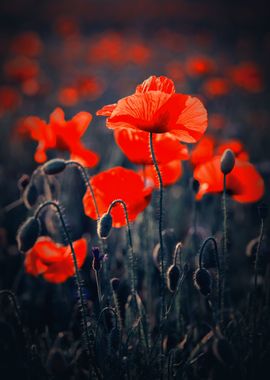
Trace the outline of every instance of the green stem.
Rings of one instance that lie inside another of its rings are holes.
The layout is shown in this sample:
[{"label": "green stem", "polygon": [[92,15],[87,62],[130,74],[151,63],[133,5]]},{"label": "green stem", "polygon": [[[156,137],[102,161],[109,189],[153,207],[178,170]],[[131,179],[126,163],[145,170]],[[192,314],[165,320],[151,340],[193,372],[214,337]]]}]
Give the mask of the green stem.
[{"label": "green stem", "polygon": [[94,271],[95,275],[95,279],[96,283],[98,296],[99,304],[101,307],[102,296],[100,284],[99,277],[99,272],[95,270]]},{"label": "green stem", "polygon": [[114,207],[118,204],[121,204],[124,210],[127,227],[128,240],[129,248],[129,259],[131,270],[131,292],[133,296],[136,292],[136,288],[135,284],[136,280],[135,268],[136,266],[135,261],[135,255],[133,249],[133,243],[132,241],[131,230],[128,215],[127,207],[125,202],[120,199],[118,199],[113,201],[110,205],[108,210],[107,213],[110,213],[113,207]]},{"label": "green stem", "polygon": [[222,260],[221,281],[221,316],[222,322],[224,317],[225,301],[225,287],[229,286],[228,285],[227,283],[228,267],[228,258],[227,237],[227,207],[226,186],[226,176],[224,173],[223,182],[223,256]]},{"label": "green stem", "polygon": [[[159,183],[159,230],[160,252],[160,268],[161,276],[160,280],[161,296],[161,322],[164,318],[165,314],[165,280],[164,257],[164,246],[162,232],[162,227],[163,197],[163,183],[161,174],[159,169],[154,150],[153,143],[153,134],[154,133],[150,132],[149,137],[149,145],[154,167],[157,174],[158,179]],[[161,357],[161,372],[160,376],[161,380],[163,379],[164,359],[163,336],[163,330],[162,328],[160,349]]]}]

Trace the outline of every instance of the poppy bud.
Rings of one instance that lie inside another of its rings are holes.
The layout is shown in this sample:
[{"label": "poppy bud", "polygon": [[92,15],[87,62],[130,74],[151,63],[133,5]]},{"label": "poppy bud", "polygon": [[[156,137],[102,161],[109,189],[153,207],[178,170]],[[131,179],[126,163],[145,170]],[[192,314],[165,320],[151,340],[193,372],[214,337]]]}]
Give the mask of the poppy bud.
[{"label": "poppy bud", "polygon": [[112,217],[110,213],[105,213],[100,219],[98,223],[97,230],[98,235],[101,239],[105,239],[109,236],[112,226]]},{"label": "poppy bud", "polygon": [[39,235],[40,231],[40,224],[38,219],[34,217],[31,217],[25,221],[19,229],[17,235],[17,239],[18,247],[19,251],[24,252],[26,252],[33,247]]},{"label": "poppy bud", "polygon": [[268,214],[268,208],[266,204],[265,203],[261,203],[258,207],[258,211],[260,218],[264,220],[265,219],[267,218]]},{"label": "poppy bud", "polygon": [[230,173],[233,169],[235,165],[235,156],[232,150],[228,149],[226,149],[223,154],[221,158],[221,170],[224,175],[226,175]]},{"label": "poppy bud", "polygon": [[27,174],[23,174],[19,179],[17,183],[17,185],[21,193],[23,193],[26,188],[29,184],[30,182],[30,178]]},{"label": "poppy bud", "polygon": [[92,250],[93,259],[92,263],[92,267],[95,271],[99,271],[101,268],[101,263],[103,259],[104,256],[100,254],[100,251],[98,247],[93,247]]},{"label": "poppy bud", "polygon": [[176,265],[172,265],[168,268],[166,276],[167,282],[167,286],[170,291],[170,292],[174,293],[175,292],[179,281],[180,275],[181,274],[180,271],[179,267]]},{"label": "poppy bud", "polygon": [[43,165],[43,169],[45,173],[45,174],[50,175],[58,174],[64,170],[66,166],[66,161],[62,159],[60,159],[56,158],[58,159],[53,159],[47,162]]},{"label": "poppy bud", "polygon": [[121,281],[117,278],[113,278],[110,280],[111,286],[114,292],[117,292],[119,288],[120,282]]},{"label": "poppy bud", "polygon": [[212,280],[210,272],[204,268],[200,268],[196,270],[193,277],[195,286],[201,293],[202,295],[206,296],[210,294],[212,285]]},{"label": "poppy bud", "polygon": [[38,192],[36,186],[32,183],[30,181],[30,183],[26,188],[23,194],[23,199],[25,206],[29,209],[31,209],[36,203],[38,199]]},{"label": "poppy bud", "polygon": [[235,355],[232,347],[228,341],[224,338],[217,338],[219,339],[215,339],[212,346],[212,350],[214,355],[220,363],[227,367],[231,367],[234,365],[235,359]]}]

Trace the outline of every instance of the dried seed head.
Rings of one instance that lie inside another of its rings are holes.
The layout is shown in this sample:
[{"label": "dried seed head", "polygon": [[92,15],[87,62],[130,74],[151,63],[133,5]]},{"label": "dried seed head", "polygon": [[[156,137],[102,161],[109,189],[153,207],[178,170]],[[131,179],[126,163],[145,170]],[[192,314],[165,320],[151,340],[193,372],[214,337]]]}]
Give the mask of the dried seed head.
[{"label": "dried seed head", "polygon": [[23,174],[19,179],[17,183],[17,185],[21,193],[23,193],[26,188],[29,184],[30,182],[30,178],[27,174]]},{"label": "dried seed head", "polygon": [[233,349],[230,343],[224,338],[218,338],[213,341],[212,348],[212,350],[214,355],[221,364],[227,367],[231,367],[234,365],[235,359],[235,354]]},{"label": "dried seed head", "polygon": [[178,266],[176,265],[172,265],[168,268],[166,276],[167,282],[167,286],[170,291],[170,292],[174,293],[176,289],[180,278],[181,272]]},{"label": "dried seed head", "polygon": [[38,219],[34,217],[31,217],[25,221],[21,226],[18,231],[17,236],[18,249],[22,252],[26,252],[33,247],[39,235],[40,231],[40,223]]},{"label": "dried seed head", "polygon": [[114,292],[117,292],[119,288],[120,282],[119,278],[113,278],[110,280],[111,286]]},{"label": "dried seed head", "polygon": [[228,149],[226,149],[223,154],[221,158],[221,170],[224,175],[226,175],[230,173],[233,169],[235,165],[235,156],[232,150]]},{"label": "dried seed head", "polygon": [[258,209],[259,217],[264,220],[267,218],[268,214],[268,208],[266,204],[265,203],[261,203],[258,207]]},{"label": "dried seed head", "polygon": [[112,226],[112,217],[110,213],[105,213],[100,219],[97,226],[97,231],[98,235],[101,239],[105,239],[109,236]]},{"label": "dried seed head", "polygon": [[36,203],[38,199],[38,192],[36,187],[31,181],[28,186],[25,189],[23,193],[23,199],[25,206],[29,209],[30,209],[35,206]]},{"label": "dried seed head", "polygon": [[66,167],[66,161],[62,159],[60,159],[56,158],[58,159],[53,159],[45,163],[43,166],[44,173],[48,175],[52,175],[57,174],[63,171]]},{"label": "dried seed head", "polygon": [[206,296],[210,294],[212,285],[212,278],[210,272],[204,268],[200,268],[195,271],[193,279],[194,279],[194,284],[196,288],[200,291],[202,295]]}]

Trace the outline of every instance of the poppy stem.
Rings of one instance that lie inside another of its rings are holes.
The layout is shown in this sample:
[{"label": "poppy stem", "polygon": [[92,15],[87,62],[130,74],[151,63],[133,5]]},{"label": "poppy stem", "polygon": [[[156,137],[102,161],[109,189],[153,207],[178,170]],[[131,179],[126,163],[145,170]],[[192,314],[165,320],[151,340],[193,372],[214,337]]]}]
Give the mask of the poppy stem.
[{"label": "poppy stem", "polygon": [[77,289],[81,312],[84,333],[86,337],[87,348],[87,352],[90,358],[91,346],[89,333],[87,325],[87,316],[86,307],[84,301],[82,282],[77,261],[75,252],[71,238],[64,220],[63,214],[59,205],[55,202],[51,201],[48,201],[41,204],[37,209],[35,213],[35,218],[38,218],[41,211],[45,208],[49,206],[53,206],[56,210],[58,214],[67,240],[71,250],[72,256],[75,272],[75,276]]},{"label": "poppy stem", "polygon": [[220,263],[218,249],[216,239],[213,237],[209,237],[205,239],[200,249],[199,254],[199,264],[200,270],[203,266],[203,258],[204,250],[207,244],[211,241],[212,241],[214,248],[216,265],[217,269],[217,281],[218,287],[217,285],[218,295],[218,310],[220,310],[221,304],[221,276]]},{"label": "poppy stem", "polygon": [[228,272],[228,250],[227,243],[228,245],[227,236],[227,206],[226,185],[226,174],[224,174],[223,181],[223,252],[222,269],[221,273],[222,281],[221,279],[222,284],[221,289],[221,318],[223,322],[224,314],[223,316],[225,304],[225,289],[226,285],[229,285],[226,283]]},{"label": "poppy stem", "polygon": [[102,295],[101,290],[99,278],[99,271],[95,270],[94,271],[95,275],[95,279],[96,283],[98,296],[99,304],[101,306]]},{"label": "poppy stem", "polygon": [[[161,174],[159,169],[154,150],[153,143],[153,134],[151,131],[149,134],[149,142],[150,150],[153,162],[157,175],[159,183],[159,230],[160,252],[160,268],[161,276],[160,280],[161,296],[161,322],[165,316],[165,281],[164,258],[164,246],[162,232],[162,225],[163,219],[162,221],[163,203],[163,183]],[[164,357],[163,338],[163,331],[161,337],[161,344],[160,348],[161,358],[161,379],[163,379],[164,360],[163,355]]]},{"label": "poppy stem", "polygon": [[253,330],[252,334],[253,346],[253,354],[255,357],[256,347],[256,334],[257,324],[256,315],[257,315],[256,311],[256,307],[257,301],[256,303],[257,298],[258,282],[258,277],[259,263],[261,246],[263,238],[264,232],[264,220],[265,219],[261,218],[261,222],[259,239],[256,251],[255,263],[254,270],[254,284],[253,305]]},{"label": "poppy stem", "polygon": [[110,205],[108,210],[107,212],[109,215],[112,209],[112,208],[116,206],[117,204],[121,204],[124,210],[127,227],[128,240],[129,248],[129,260],[131,271],[130,269],[131,275],[131,292],[133,296],[136,292],[136,273],[135,275],[136,260],[135,255],[133,249],[133,245],[131,231],[126,203],[122,200],[118,199],[113,201]]}]

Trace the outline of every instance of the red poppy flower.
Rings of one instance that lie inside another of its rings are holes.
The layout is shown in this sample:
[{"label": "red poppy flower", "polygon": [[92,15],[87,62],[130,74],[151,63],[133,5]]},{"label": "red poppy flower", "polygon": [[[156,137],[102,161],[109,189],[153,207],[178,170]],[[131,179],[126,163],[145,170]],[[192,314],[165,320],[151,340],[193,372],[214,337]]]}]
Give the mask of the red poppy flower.
[{"label": "red poppy flower", "polygon": [[92,117],[91,113],[84,112],[80,112],[74,116],[71,120],[66,121],[64,117],[64,111],[60,108],[56,108],[50,116],[50,119],[48,124],[40,118],[34,116],[26,117],[20,125],[19,132],[29,134],[32,139],[38,141],[38,146],[35,155],[35,160],[40,163],[42,163],[47,160],[46,151],[49,149],[69,150],[72,159],[78,161],[87,167],[92,167],[96,165],[99,159],[98,155],[85,147],[80,140],[87,129]]},{"label": "red poppy flower", "polygon": [[[174,184],[181,178],[183,171],[182,165],[181,161],[177,160],[168,163],[159,165],[159,169],[162,177],[163,187],[169,186]],[[155,188],[159,188],[159,183],[156,171],[153,165],[146,165],[143,170],[139,171],[140,175],[144,178],[149,179],[154,183]]]},{"label": "red poppy flower", "polygon": [[224,142],[217,147],[217,151],[215,152],[219,155],[222,155],[225,150],[228,149],[232,150],[237,158],[240,160],[244,160],[247,161],[249,160],[249,156],[247,152],[244,150],[244,146],[243,145],[240,141],[236,139],[232,139]]},{"label": "red poppy flower", "polygon": [[215,64],[213,60],[207,57],[201,56],[196,56],[198,57],[193,57],[188,59],[187,62],[187,70],[190,75],[198,76],[200,75],[204,75],[214,71],[216,67],[215,68]]},{"label": "red poppy flower", "polygon": [[[40,237],[35,244],[26,254],[24,265],[27,273],[36,276],[42,275],[43,278],[48,281],[54,283],[61,283],[65,281],[75,273],[71,250],[69,246],[63,246],[54,242],[48,237]],[[78,267],[81,268],[86,258],[87,250],[87,243],[85,239],[79,239],[73,243],[75,253],[77,259]]]},{"label": "red poppy flower", "polygon": [[[121,199],[126,203],[128,212],[129,220],[134,221],[139,213],[145,209],[151,200],[151,195],[153,188],[149,186],[145,186],[143,180],[139,174],[131,170],[120,167],[115,167],[100,173],[92,177],[90,181],[92,185],[100,215],[106,212],[113,201],[117,199]],[[114,227],[121,227],[126,225],[125,216],[121,205],[116,205],[111,212]],[[85,214],[91,218],[97,219],[96,213],[92,197],[89,190],[87,190],[83,199]]]},{"label": "red poppy flower", "polygon": [[264,86],[263,87],[263,82],[262,75],[258,66],[255,64],[251,62],[245,62],[231,69],[231,75],[232,79],[236,85],[250,92],[252,92],[256,93],[262,91]]},{"label": "red poppy flower", "polygon": [[200,100],[189,95],[177,94],[176,95],[173,82],[169,79],[165,77],[158,77],[152,76],[146,80],[136,88],[136,92],[134,94],[119,100],[116,105],[109,105],[98,111],[97,115],[107,116],[107,127],[115,130],[120,129],[142,130],[146,132],[159,133],[167,133],[181,141],[189,143],[195,142],[200,138],[207,128],[207,112]]},{"label": "red poppy flower", "polygon": [[18,57],[10,59],[5,63],[4,67],[4,71],[7,77],[11,79],[19,82],[23,82],[27,80],[32,79],[37,77],[39,73],[39,66],[37,62],[33,60],[31,60],[25,57]]},{"label": "red poppy flower", "polygon": [[[152,164],[152,160],[149,145],[149,136],[147,132],[136,130],[131,130],[121,129],[119,130],[115,130],[114,134],[115,140],[117,144],[130,161],[136,164],[148,165]],[[153,134],[153,141],[157,163],[167,163],[174,160],[184,160],[189,158],[187,147],[179,142],[178,140],[167,133],[163,134]]]},{"label": "red poppy flower", "polygon": [[21,102],[21,98],[19,92],[14,88],[10,86],[1,86],[0,89],[0,116],[4,115],[7,112],[15,109],[19,106]]},{"label": "red poppy flower", "polygon": [[194,167],[205,162],[206,162],[211,159],[214,155],[214,149],[215,141],[213,137],[209,136],[204,136],[193,149],[191,155],[191,162]]},{"label": "red poppy flower", "polygon": [[216,146],[217,143],[212,136],[204,136],[194,148],[191,154],[191,162],[194,167],[198,165],[202,164],[212,159],[216,155],[222,155],[226,149],[231,149],[239,160],[243,160],[248,161],[249,157],[247,152],[244,149],[243,145],[240,141],[236,139],[232,139],[224,142]]},{"label": "red poppy flower", "polygon": [[227,79],[216,77],[218,78],[213,78],[206,80],[203,86],[203,89],[206,94],[207,95],[211,97],[216,96],[223,96],[228,94],[230,90],[230,84],[228,80]]},{"label": "red poppy flower", "polygon": [[[226,182],[227,190],[234,200],[242,203],[255,202],[259,200],[263,196],[264,190],[264,183],[262,178],[253,165],[249,162],[236,159],[234,168],[231,173],[226,176]],[[194,178],[200,182],[200,188],[195,198],[199,201],[206,193],[221,193],[223,190],[223,174],[220,169],[220,162],[221,156],[215,156],[213,159],[203,164],[196,167],[194,171]]]},{"label": "red poppy flower", "polygon": [[34,32],[25,32],[20,34],[14,38],[11,44],[11,51],[14,53],[30,57],[38,56],[41,52],[43,48],[42,40],[41,42],[39,35]]}]

